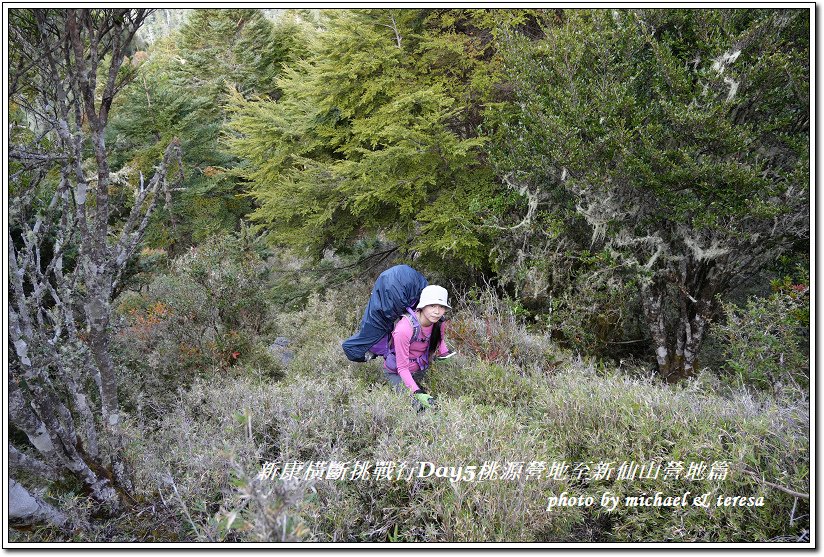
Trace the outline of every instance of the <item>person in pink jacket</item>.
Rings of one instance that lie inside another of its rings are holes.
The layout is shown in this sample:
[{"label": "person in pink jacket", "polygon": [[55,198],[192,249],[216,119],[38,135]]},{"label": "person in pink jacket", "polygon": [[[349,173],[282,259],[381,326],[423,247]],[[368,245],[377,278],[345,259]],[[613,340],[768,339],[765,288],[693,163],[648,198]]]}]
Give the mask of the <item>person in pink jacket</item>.
[{"label": "person in pink jacket", "polygon": [[451,307],[448,303],[448,294],[445,288],[435,285],[429,285],[422,290],[419,303],[414,311],[410,309],[408,313],[397,322],[392,333],[392,341],[396,360],[388,359],[384,362],[384,376],[398,391],[402,390],[401,383],[410,391],[423,408],[431,408],[433,398],[420,387],[418,383],[423,380],[432,358],[447,359],[455,354],[447,348],[444,336],[444,324],[441,320]]}]

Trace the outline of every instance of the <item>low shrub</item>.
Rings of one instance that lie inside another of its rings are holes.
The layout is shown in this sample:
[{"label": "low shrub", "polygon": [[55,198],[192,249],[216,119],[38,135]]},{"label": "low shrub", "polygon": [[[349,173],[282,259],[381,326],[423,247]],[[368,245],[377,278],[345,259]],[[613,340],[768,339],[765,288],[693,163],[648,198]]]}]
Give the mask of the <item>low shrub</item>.
[{"label": "low shrub", "polygon": [[[709,390],[704,378],[676,387],[662,385],[654,380],[599,373],[593,368],[574,366],[550,378],[547,384],[536,389],[531,414],[547,441],[561,449],[557,457],[570,465],[568,481],[557,488],[572,495],[601,494],[606,490],[622,498],[659,492],[676,496],[690,490],[693,496],[711,492],[714,506],[706,509],[690,505],[683,508],[629,508],[623,505],[610,514],[593,507],[590,520],[608,519],[610,525],[605,538],[614,541],[665,541],[736,542],[802,539],[809,530],[809,500],[788,494],[780,485],[795,493],[809,493],[809,442],[806,433],[809,423],[809,407],[800,402],[788,407],[756,398],[741,390],[726,399]],[[627,471],[633,462],[639,466],[657,462],[662,472],[657,478],[617,481],[622,464]],[[764,497],[764,507],[735,508],[715,506],[718,496]],[[586,479],[589,473],[604,462],[613,469],[612,477]],[[719,473],[725,469],[724,478],[707,479],[714,465]]]},{"label": "low shrub", "polygon": [[[182,539],[252,541],[280,541],[286,524],[288,539],[331,542],[376,541],[534,542],[653,541],[737,542],[800,538],[809,527],[809,503],[765,482],[801,492],[809,492],[808,445],[802,436],[809,424],[808,408],[765,404],[742,392],[730,400],[705,391],[700,380],[676,389],[653,380],[606,374],[583,364],[568,365],[551,377],[517,377],[530,383],[528,405],[502,397],[477,400],[484,386],[470,381],[464,392],[440,391],[437,410],[417,414],[408,398],[378,381],[359,381],[356,370],[370,365],[349,364],[340,355],[335,373],[322,377],[302,369],[273,384],[256,384],[243,377],[195,382],[160,429],[145,438],[141,454],[142,483],[160,491],[170,508],[177,504]],[[712,507],[626,507],[625,498],[660,493],[662,497],[711,493]],[[484,481],[455,481],[434,475],[435,468],[474,467],[473,474],[495,473]],[[592,506],[546,510],[548,498],[564,494],[598,499]],[[747,508],[716,506],[717,496],[764,497],[764,506]],[[632,463],[661,465],[658,478],[620,478]],[[268,461],[282,474],[291,465],[298,475],[261,480],[254,475]],[[606,490],[622,502],[612,513],[600,507],[600,497]],[[337,479],[323,475],[336,463],[346,463],[345,474]],[[398,470],[419,469],[422,462],[428,477],[397,476]],[[610,477],[586,476],[600,465],[609,465]],[[353,475],[359,463],[369,463],[363,478]],[[318,361],[331,362],[332,353],[317,354]],[[706,478],[711,469],[725,477]],[[177,493],[167,479],[172,475]]]},{"label": "low shrub", "polygon": [[[266,452],[279,445],[279,431],[270,418],[285,402],[273,383],[259,382],[238,375],[195,379],[187,390],[179,392],[175,408],[162,417],[157,427],[150,430],[138,427],[127,428],[131,456],[135,463],[137,496],[168,512],[167,521],[180,541],[224,541],[255,540],[255,534],[270,527],[273,521],[279,524],[278,534],[283,535],[283,521],[290,519],[285,510],[301,497],[302,489],[292,490],[280,487],[275,490],[254,481]],[[261,522],[256,525],[240,520],[229,519],[232,512],[240,507],[260,513]],[[269,503],[275,504],[276,499],[285,504],[273,519]],[[290,527],[287,542],[297,538]]]},{"label": "low shrub", "polygon": [[271,370],[271,377],[277,377],[280,371],[265,349],[267,341],[274,337],[270,302],[267,296],[267,269],[260,249],[246,232],[215,238],[173,260],[169,273],[156,276],[146,290],[140,293],[128,292],[116,301],[120,324],[114,347],[121,369],[121,382],[126,408],[151,419],[160,416],[174,404],[174,397],[180,388],[186,388],[194,377],[201,374],[227,373],[239,364],[261,370]]},{"label": "low shrub", "polygon": [[714,332],[724,340],[724,376],[729,382],[769,392],[774,395],[786,395],[791,398],[807,398],[809,391],[810,369],[810,290],[807,280],[795,285],[789,278],[773,284],[773,293],[767,298],[752,297],[743,308],[730,304],[723,304],[727,322],[716,325]]},{"label": "low shrub", "polygon": [[530,405],[534,397],[534,379],[530,376],[523,376],[513,366],[507,367],[499,364],[482,361],[471,361],[461,356],[457,356],[452,360],[435,363],[427,377],[430,387],[430,392],[439,396],[446,395],[455,397],[464,396],[475,404],[523,408]]},{"label": "low shrub", "polygon": [[491,363],[516,366],[523,372],[538,370],[548,372],[562,361],[559,349],[546,337],[530,333],[519,316],[519,307],[512,301],[499,297],[490,286],[480,289],[474,289],[464,296],[457,296],[453,305],[454,309],[446,330],[447,342],[455,346],[463,355]]},{"label": "low shrub", "polygon": [[[123,430],[135,479],[135,510],[126,517],[98,522],[79,536],[83,541],[362,542],[744,542],[809,540],[809,425],[809,402],[732,389],[719,396],[719,380],[706,372],[682,385],[667,385],[639,370],[630,375],[564,355],[544,337],[527,333],[514,308],[497,299],[458,302],[452,325],[464,323],[467,336],[446,336],[460,353],[450,360],[434,363],[426,383],[438,400],[436,409],[417,413],[408,394],[395,392],[382,378],[379,361],[357,364],[347,361],[339,343],[357,329],[370,286],[356,281],[339,289],[309,296],[301,310],[277,315],[263,334],[226,324],[202,288],[182,270],[155,283],[146,294],[121,300],[127,325],[151,330],[143,339],[136,328],[127,340],[136,359],[131,363]],[[210,355],[208,373],[173,359],[169,342],[184,323],[207,323],[205,315],[218,315],[217,333],[247,332],[254,360],[245,354],[229,367]],[[688,490],[694,496],[710,492],[712,506],[644,507],[626,505],[635,496],[679,496]],[[267,353],[265,340],[268,329],[286,337],[294,359],[288,365]],[[763,497],[763,507],[733,507],[715,505],[718,496]],[[593,497],[593,505],[547,509],[552,497]],[[632,465],[660,465],[658,476],[632,474]],[[161,375],[163,358],[168,358],[185,377]],[[610,512],[599,503],[607,490],[622,503]],[[507,356],[491,357],[491,346],[513,351]]]}]

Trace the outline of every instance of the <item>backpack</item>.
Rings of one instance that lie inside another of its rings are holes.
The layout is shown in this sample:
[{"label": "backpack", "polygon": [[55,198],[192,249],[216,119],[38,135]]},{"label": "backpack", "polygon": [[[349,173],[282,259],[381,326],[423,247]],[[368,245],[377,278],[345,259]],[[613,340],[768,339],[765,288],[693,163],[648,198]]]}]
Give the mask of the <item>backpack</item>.
[{"label": "backpack", "polygon": [[[383,351],[389,349],[389,339],[394,328],[396,321],[404,315],[408,309],[416,307],[422,290],[429,284],[426,278],[420,273],[408,265],[396,265],[381,273],[375,283],[364,313],[359,331],[342,343],[342,349],[350,361],[365,362],[367,353],[378,354],[372,348]],[[386,342],[386,349],[381,345]]]}]

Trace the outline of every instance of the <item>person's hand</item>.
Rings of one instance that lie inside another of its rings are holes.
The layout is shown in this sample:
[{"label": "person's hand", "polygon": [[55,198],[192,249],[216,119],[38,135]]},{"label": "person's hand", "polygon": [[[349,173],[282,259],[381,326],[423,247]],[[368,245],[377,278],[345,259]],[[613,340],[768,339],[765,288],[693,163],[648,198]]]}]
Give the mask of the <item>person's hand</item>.
[{"label": "person's hand", "polygon": [[413,393],[413,398],[419,402],[423,408],[429,409],[433,408],[434,398],[421,389],[419,389]]}]

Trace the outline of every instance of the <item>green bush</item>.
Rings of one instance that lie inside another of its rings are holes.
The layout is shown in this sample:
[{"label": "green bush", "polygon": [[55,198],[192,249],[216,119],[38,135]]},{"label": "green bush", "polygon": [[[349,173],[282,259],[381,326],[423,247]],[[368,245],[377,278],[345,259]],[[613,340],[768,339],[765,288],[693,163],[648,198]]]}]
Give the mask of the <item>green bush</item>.
[{"label": "green bush", "polygon": [[802,492],[809,492],[809,443],[805,432],[809,424],[809,408],[803,402],[784,407],[768,400],[757,400],[742,390],[725,399],[708,388],[712,378],[705,376],[678,387],[662,385],[652,379],[632,378],[574,366],[551,378],[543,388],[537,389],[535,402],[531,409],[534,420],[549,442],[561,449],[557,459],[591,466],[610,461],[616,469],[625,461],[639,464],[681,462],[686,473],[689,463],[727,462],[729,471],[725,481],[676,478],[629,481],[570,481],[558,486],[556,493],[566,489],[571,494],[597,493],[608,490],[623,497],[659,491],[677,496],[687,490],[695,494],[713,491],[713,495],[764,497],[765,506],[760,508],[688,507],[682,509],[654,508],[634,509],[620,507],[610,514],[594,509],[589,518],[593,521],[607,519],[610,525],[604,537],[611,541],[764,541],[783,538],[796,540],[803,536],[808,502],[767,486],[753,476]]},{"label": "green bush", "polygon": [[215,238],[175,259],[168,273],[156,276],[144,293],[126,293],[119,299],[117,308],[122,320],[115,346],[121,365],[121,380],[127,408],[141,410],[140,415],[152,417],[160,415],[172,404],[178,389],[187,387],[194,377],[201,374],[227,373],[245,365],[276,378],[280,372],[277,362],[266,350],[266,342],[273,338],[272,308],[267,292],[267,267],[260,248],[245,230],[238,235]]},{"label": "green bush", "polygon": [[482,289],[473,289],[465,295],[454,295],[452,318],[447,322],[446,335],[447,343],[456,348],[461,355],[478,359],[485,362],[516,366],[523,374],[530,371],[549,372],[562,360],[561,351],[548,337],[528,332],[521,315],[525,311],[515,302],[497,295],[492,288],[488,286]]},{"label": "green bush", "polygon": [[[503,398],[478,404],[474,398],[483,385],[468,389],[470,397],[441,392],[437,410],[416,414],[409,400],[378,381],[364,382],[355,378],[356,365],[340,360],[335,372],[321,377],[305,368],[274,384],[254,384],[244,377],[195,382],[176,409],[146,441],[140,466],[146,484],[158,487],[169,501],[175,491],[163,475],[170,470],[194,528],[177,501],[182,537],[203,540],[216,536],[235,541],[279,541],[282,532],[270,524],[287,525],[295,539],[326,542],[381,541],[529,542],[658,541],[738,542],[798,538],[808,526],[808,503],[772,488],[750,474],[798,491],[808,491],[808,446],[802,434],[810,420],[804,407],[788,408],[756,401],[743,392],[735,399],[724,399],[704,390],[707,386],[697,381],[677,390],[651,381],[601,374],[583,364],[572,364],[550,378],[531,378],[532,404],[520,405]],[[255,471],[267,460],[278,463],[343,462],[387,462],[455,467],[520,461],[570,464],[566,478],[529,477],[454,483],[445,478],[367,479],[254,480]],[[561,493],[598,496],[608,490],[622,498],[661,490],[665,495],[700,494],[764,497],[764,508],[632,508],[621,506],[611,513],[596,506],[546,511],[547,498]],[[672,461],[691,462],[727,462],[730,470],[725,480],[671,479],[620,481],[614,474],[623,461],[668,463]],[[614,475],[604,480],[577,480],[572,465],[611,462]],[[329,363],[331,352],[317,357]]]},{"label": "green bush", "polygon": [[808,283],[794,284],[788,279],[773,283],[774,293],[766,298],[751,298],[744,308],[725,303],[726,322],[715,326],[716,334],[720,334],[725,342],[724,356],[726,376],[734,382],[778,395],[786,391],[792,398],[809,398],[810,358],[809,348],[810,336],[810,292]]},{"label": "green bush", "polygon": [[[556,295],[548,300],[546,311],[540,315],[541,323],[570,349],[604,358],[625,354],[629,355],[645,344],[640,341],[647,333],[646,326],[639,317],[642,313],[636,284],[623,278],[617,273],[605,273],[602,267],[596,271],[582,271],[578,274],[570,277],[571,281],[563,286]],[[605,267],[611,264],[609,260],[600,263]]]},{"label": "green bush", "polygon": [[474,403],[492,406],[499,406],[504,402],[506,406],[522,408],[533,404],[535,381],[531,376],[522,376],[517,369],[483,361],[469,361],[457,355],[455,360],[435,364],[427,377],[431,393],[438,397],[445,395],[456,397],[464,396]]}]

